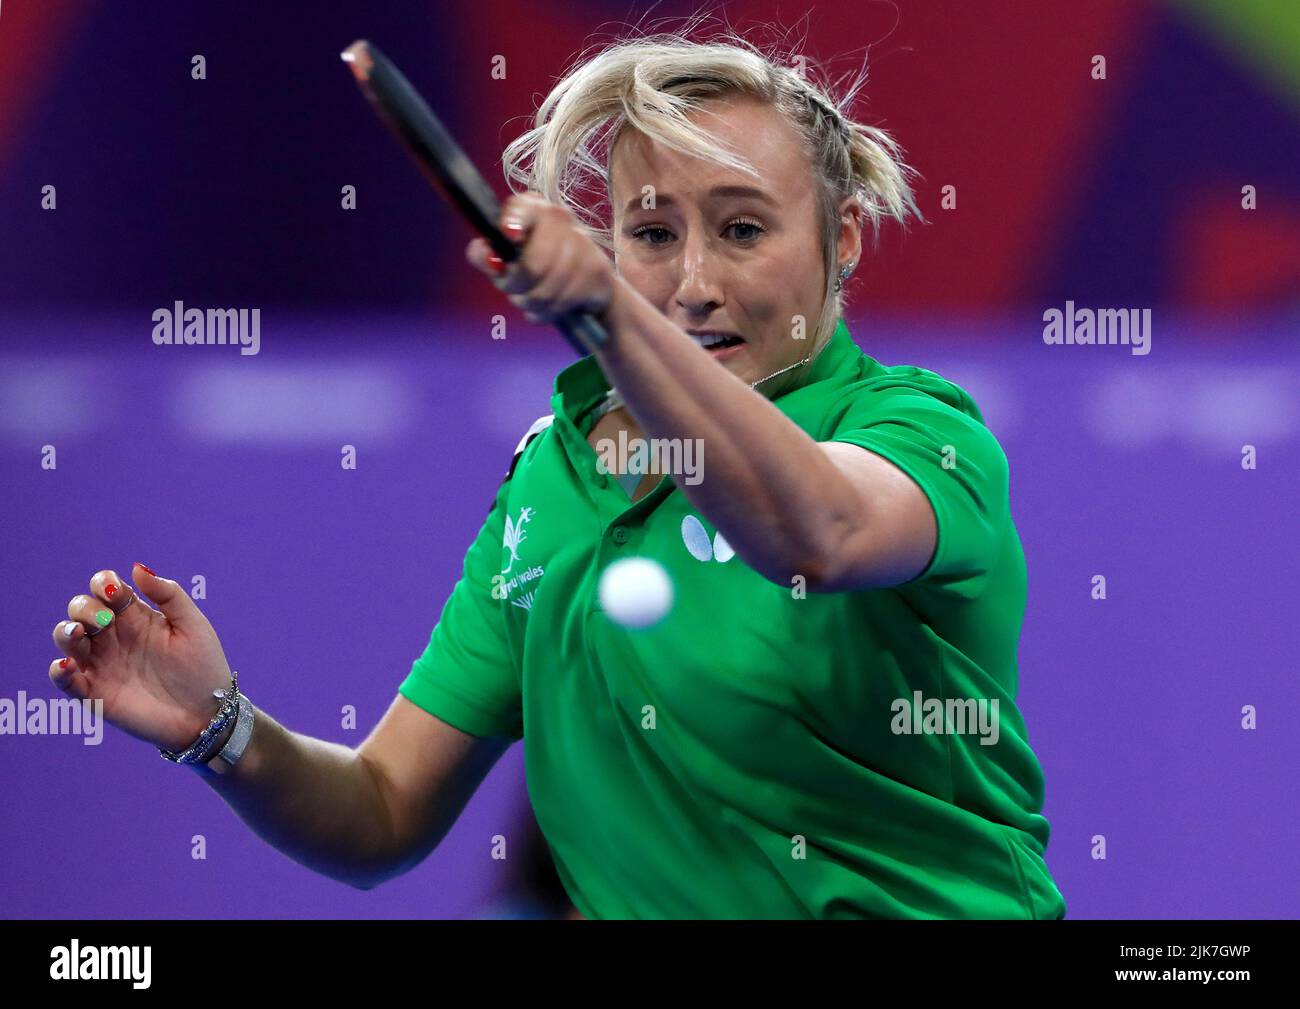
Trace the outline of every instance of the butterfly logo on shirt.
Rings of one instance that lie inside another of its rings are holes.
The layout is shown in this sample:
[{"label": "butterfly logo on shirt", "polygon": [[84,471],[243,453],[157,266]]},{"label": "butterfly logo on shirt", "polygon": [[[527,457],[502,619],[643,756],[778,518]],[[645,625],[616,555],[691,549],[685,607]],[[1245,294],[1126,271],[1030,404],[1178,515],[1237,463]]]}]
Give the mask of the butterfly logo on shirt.
[{"label": "butterfly logo on shirt", "polygon": [[689,553],[698,561],[705,562],[712,560],[722,563],[729,561],[736,553],[719,530],[711,541],[706,529],[695,515],[688,515],[682,520],[681,529],[684,544]]}]

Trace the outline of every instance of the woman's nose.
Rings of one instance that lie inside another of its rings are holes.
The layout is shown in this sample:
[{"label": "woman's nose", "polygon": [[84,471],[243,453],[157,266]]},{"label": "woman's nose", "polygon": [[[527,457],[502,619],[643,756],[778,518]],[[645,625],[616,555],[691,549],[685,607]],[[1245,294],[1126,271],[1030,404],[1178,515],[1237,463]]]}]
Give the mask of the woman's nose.
[{"label": "woman's nose", "polygon": [[701,239],[688,239],[682,243],[682,255],[680,265],[680,276],[675,299],[683,308],[697,314],[709,311],[724,303],[723,282],[723,267]]}]

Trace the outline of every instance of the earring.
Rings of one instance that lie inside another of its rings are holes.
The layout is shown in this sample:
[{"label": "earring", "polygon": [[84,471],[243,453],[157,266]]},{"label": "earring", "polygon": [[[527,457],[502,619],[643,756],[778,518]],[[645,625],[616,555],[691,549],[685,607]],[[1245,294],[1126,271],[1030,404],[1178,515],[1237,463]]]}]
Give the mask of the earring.
[{"label": "earring", "polygon": [[840,272],[834,286],[834,290],[837,294],[842,290],[844,282],[849,278],[856,264],[850,261]]}]

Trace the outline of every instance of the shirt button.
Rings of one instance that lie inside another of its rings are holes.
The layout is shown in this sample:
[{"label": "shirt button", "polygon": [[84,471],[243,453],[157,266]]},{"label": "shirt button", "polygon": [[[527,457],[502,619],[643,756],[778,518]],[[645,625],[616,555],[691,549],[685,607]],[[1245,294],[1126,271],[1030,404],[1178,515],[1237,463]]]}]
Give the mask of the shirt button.
[{"label": "shirt button", "polygon": [[626,526],[615,526],[612,530],[612,539],[615,544],[620,546],[626,544],[630,538],[630,533]]}]

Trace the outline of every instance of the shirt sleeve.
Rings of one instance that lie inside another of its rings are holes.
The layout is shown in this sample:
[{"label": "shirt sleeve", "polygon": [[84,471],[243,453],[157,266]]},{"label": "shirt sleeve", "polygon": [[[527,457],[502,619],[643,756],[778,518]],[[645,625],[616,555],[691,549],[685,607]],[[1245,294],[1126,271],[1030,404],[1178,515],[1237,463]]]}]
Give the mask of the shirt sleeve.
[{"label": "shirt sleeve", "polygon": [[[965,393],[946,382],[943,399],[917,387],[902,386],[856,392],[847,403],[828,440],[852,443],[878,454],[906,473],[922,489],[936,514],[937,546],[928,566],[912,583],[922,582],[968,595],[978,593],[985,576],[997,562],[1009,516],[1009,471],[1006,456]],[[968,405],[976,415],[966,412],[949,400]]]},{"label": "shirt sleeve", "polygon": [[492,595],[500,562],[509,479],[499,488],[491,510],[465,557],[462,576],[453,588],[423,653],[414,662],[409,674],[399,687],[399,693],[420,707],[466,733],[480,737],[503,736],[513,739],[522,738],[522,697],[514,659],[506,633],[502,602]]}]

